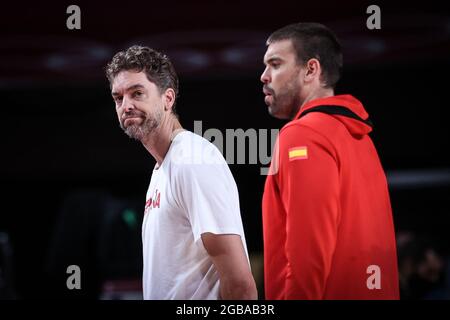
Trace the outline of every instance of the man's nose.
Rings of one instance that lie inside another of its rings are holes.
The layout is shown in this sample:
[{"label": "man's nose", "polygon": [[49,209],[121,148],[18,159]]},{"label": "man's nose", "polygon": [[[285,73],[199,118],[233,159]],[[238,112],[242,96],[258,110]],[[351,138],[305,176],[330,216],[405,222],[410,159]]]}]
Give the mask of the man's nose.
[{"label": "man's nose", "polygon": [[266,68],[261,75],[260,79],[262,83],[266,84],[270,82],[270,77],[269,73],[268,68]]},{"label": "man's nose", "polygon": [[125,98],[124,97],[122,104],[123,102],[123,107],[125,112],[128,113],[132,111],[132,110],[136,108],[135,107],[131,101]]}]

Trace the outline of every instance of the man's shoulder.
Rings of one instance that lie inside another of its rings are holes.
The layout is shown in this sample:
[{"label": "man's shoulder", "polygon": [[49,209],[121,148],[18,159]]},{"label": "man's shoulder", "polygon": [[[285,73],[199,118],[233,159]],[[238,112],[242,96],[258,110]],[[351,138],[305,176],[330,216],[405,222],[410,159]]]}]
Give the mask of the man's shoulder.
[{"label": "man's shoulder", "polygon": [[302,118],[303,119],[295,119],[289,122],[282,127],[280,131],[280,137],[286,138],[298,136],[300,135],[304,137],[316,134],[322,134],[319,126],[315,123]]},{"label": "man's shoulder", "polygon": [[333,140],[333,135],[337,133],[341,126],[339,120],[338,120],[331,116],[323,113],[318,112],[314,112],[307,115],[299,119],[295,119],[287,123],[280,131],[280,136],[285,137],[299,136],[310,137],[320,136],[329,140]]},{"label": "man's shoulder", "polygon": [[211,142],[201,136],[189,131],[183,131],[174,139],[170,157],[173,164],[181,164],[185,165],[194,164],[223,164],[224,160],[223,156],[219,149]]},{"label": "man's shoulder", "polygon": [[316,114],[312,114],[300,119],[296,119],[288,123],[280,130],[279,137],[280,148],[288,148],[294,145],[320,145],[326,149],[335,150],[335,137],[333,137],[330,133],[328,126],[334,126],[334,123],[330,123],[327,117],[316,116]]},{"label": "man's shoulder", "polygon": [[208,147],[208,146],[212,145],[212,143],[203,137],[193,132],[186,130],[184,130],[177,135],[173,141],[174,147],[178,149],[189,150],[195,147],[200,146]]}]

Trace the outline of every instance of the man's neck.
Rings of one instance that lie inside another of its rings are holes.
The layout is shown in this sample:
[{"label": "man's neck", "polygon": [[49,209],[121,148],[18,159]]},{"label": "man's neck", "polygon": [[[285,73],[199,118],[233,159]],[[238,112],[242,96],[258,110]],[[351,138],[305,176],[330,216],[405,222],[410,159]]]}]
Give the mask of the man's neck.
[{"label": "man's neck", "polygon": [[142,143],[144,146],[155,159],[160,166],[162,163],[170,147],[172,140],[182,127],[178,120],[175,116],[171,115],[165,118],[161,123],[159,127],[154,130]]},{"label": "man's neck", "polygon": [[294,118],[303,107],[305,105],[309,102],[316,99],[329,97],[334,96],[334,89],[330,88],[325,88],[321,87],[318,89],[313,91],[308,95],[306,96],[300,106],[292,116],[291,119],[295,119]]}]

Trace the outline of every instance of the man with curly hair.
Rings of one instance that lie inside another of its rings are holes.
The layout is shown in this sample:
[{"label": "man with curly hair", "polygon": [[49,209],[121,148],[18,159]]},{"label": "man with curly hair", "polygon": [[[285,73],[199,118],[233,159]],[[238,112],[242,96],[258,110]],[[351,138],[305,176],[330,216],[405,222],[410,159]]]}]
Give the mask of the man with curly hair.
[{"label": "man with curly hair", "polygon": [[133,46],[128,49],[117,53],[107,66],[106,70],[120,125],[127,135],[141,142],[156,161],[147,194],[142,230],[143,248],[143,287],[144,299],[257,299],[256,286],[251,272],[240,212],[238,190],[228,166],[219,150],[207,140],[182,128],[175,110],[178,88],[178,77],[172,64],[166,55],[147,47]]}]

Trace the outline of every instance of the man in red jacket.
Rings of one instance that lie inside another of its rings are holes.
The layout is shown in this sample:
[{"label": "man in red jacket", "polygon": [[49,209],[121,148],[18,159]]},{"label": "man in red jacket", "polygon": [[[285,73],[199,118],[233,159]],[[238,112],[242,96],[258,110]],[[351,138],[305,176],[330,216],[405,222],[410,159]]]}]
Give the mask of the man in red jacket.
[{"label": "man in red jacket", "polygon": [[342,65],[342,55],[340,46],[334,34],[325,26],[314,23],[298,23],[279,29],[270,36],[267,42],[268,47],[264,59],[266,67],[261,77],[265,99],[270,114],[276,118],[291,120],[281,130],[276,144],[270,171],[266,181],[263,200],[264,262],[266,299],[399,299],[397,260],[393,220],[386,178],[375,148],[368,134],[373,127],[361,102],[350,95],[334,95],[334,88],[340,76]]}]

